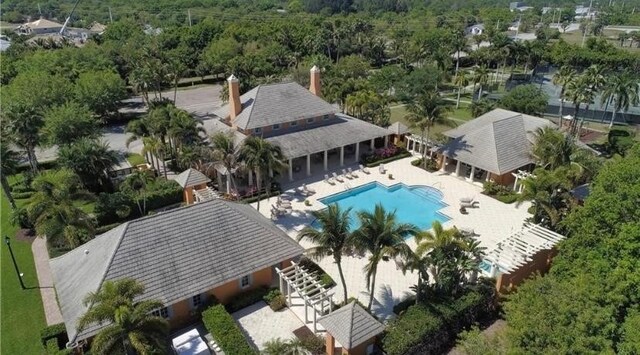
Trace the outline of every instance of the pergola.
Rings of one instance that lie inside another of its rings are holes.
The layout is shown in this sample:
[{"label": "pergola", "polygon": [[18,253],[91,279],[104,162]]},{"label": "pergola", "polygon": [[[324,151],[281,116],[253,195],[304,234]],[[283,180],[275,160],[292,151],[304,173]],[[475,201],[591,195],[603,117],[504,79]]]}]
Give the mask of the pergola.
[{"label": "pergola", "polygon": [[[293,261],[290,266],[282,269],[275,267],[276,271],[279,276],[279,284],[281,293],[287,296],[287,303],[290,308],[292,305],[292,292],[297,292],[304,302],[305,323],[309,323],[308,312],[308,307],[311,307],[313,311],[313,326],[314,332],[318,331],[317,326],[317,313],[323,315],[332,311],[333,307],[332,298],[333,292],[323,286],[320,281],[317,272],[311,272]],[[286,285],[286,293],[285,290],[285,283]]]},{"label": "pergola", "polygon": [[516,171],[518,172],[513,172],[512,174],[515,178],[514,184],[513,186],[513,190],[519,192],[517,193],[522,193],[524,186],[521,181],[529,177],[534,177],[536,176],[531,173],[526,171],[520,170]]},{"label": "pergola", "polygon": [[194,193],[196,199],[195,203],[208,201],[216,198],[220,198],[219,194],[214,190],[211,188],[207,186],[206,188],[198,190],[195,190]]},{"label": "pergola", "polygon": [[516,233],[504,239],[492,250],[488,252],[484,258],[485,262],[490,263],[490,269],[489,273],[491,277],[496,277],[498,272],[507,273],[513,272],[529,262],[534,255],[542,250],[549,250],[566,237],[536,224],[527,224],[523,225],[522,229]]}]

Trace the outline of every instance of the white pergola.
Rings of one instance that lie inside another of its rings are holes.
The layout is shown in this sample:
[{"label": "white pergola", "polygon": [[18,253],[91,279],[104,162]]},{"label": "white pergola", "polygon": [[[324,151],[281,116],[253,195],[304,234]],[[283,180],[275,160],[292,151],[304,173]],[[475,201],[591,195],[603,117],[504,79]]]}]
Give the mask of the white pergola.
[{"label": "white pergola", "polygon": [[521,230],[499,242],[496,247],[487,253],[483,260],[490,265],[489,277],[495,277],[500,272],[505,273],[509,273],[518,269],[530,261],[535,254],[542,250],[549,250],[566,237],[536,224],[531,224],[525,223]]},{"label": "white pergola", "polygon": [[[311,307],[313,311],[313,326],[314,332],[318,332],[317,326],[317,313],[323,314],[330,313],[333,309],[333,304],[332,300],[333,292],[323,286],[320,281],[318,273],[311,273],[307,270],[296,263],[292,261],[292,265],[283,269],[275,268],[279,278],[279,284],[281,293],[286,296],[288,306],[292,307],[292,293],[297,292],[304,302],[304,306],[305,324],[309,322],[308,313],[308,307]],[[285,283],[286,285],[286,293],[285,290]]]},{"label": "white pergola", "polygon": [[435,144],[427,139],[422,140],[422,137],[411,134],[407,134],[405,137],[407,141],[406,149],[414,153],[420,154],[424,154],[427,150],[435,146]]},{"label": "white pergola", "polygon": [[515,178],[514,184],[513,186],[513,190],[519,193],[522,193],[524,188],[524,184],[523,186],[522,181],[523,180],[530,177],[534,177],[536,176],[526,171],[520,170],[516,171],[518,172],[513,172],[512,174]]}]

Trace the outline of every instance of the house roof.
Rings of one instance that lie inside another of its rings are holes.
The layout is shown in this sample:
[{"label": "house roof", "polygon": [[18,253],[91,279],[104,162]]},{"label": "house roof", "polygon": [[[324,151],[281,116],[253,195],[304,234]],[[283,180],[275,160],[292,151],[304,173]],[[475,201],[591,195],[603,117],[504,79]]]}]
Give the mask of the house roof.
[{"label": "house roof", "polygon": [[35,21],[26,23],[27,24],[23,25],[33,29],[60,28],[64,25],[61,24],[50,20],[44,19],[40,19]]},{"label": "house roof", "polygon": [[345,349],[351,349],[378,335],[384,331],[384,325],[377,320],[353,300],[351,303],[317,320]]},{"label": "house roof", "polygon": [[178,184],[184,188],[205,184],[211,181],[208,177],[196,169],[191,168],[176,176],[175,180]]},{"label": "house roof", "polygon": [[325,125],[293,132],[283,134],[266,138],[266,140],[281,147],[284,156],[288,158],[295,158],[336,148],[351,144],[385,136],[390,133],[387,129],[372,124],[343,114],[338,114],[331,122]]},{"label": "house roof", "polygon": [[[235,124],[243,130],[269,126],[306,118],[338,113],[336,108],[297,83],[291,82],[257,86],[240,97],[242,110],[235,120]],[[229,117],[229,104],[226,104],[213,113],[220,118]]]},{"label": "house roof", "polygon": [[541,118],[502,109],[495,109],[454,129],[444,132],[444,134],[452,139],[438,150],[447,156],[488,171],[500,175],[534,162],[531,153],[532,144],[535,130],[541,127],[554,125],[551,121]]},{"label": "house roof", "polygon": [[82,302],[87,293],[98,291],[105,280],[132,278],[144,283],[146,290],[140,299],[157,299],[169,305],[277,263],[300,255],[304,250],[301,246],[249,205],[216,199],[127,222],[58,258],[52,259],[50,263],[60,306],[71,343],[86,338],[97,332],[99,326],[87,329],[80,334],[76,330],[77,319],[88,310]]},{"label": "house roof", "polygon": [[393,134],[399,135],[409,133],[410,131],[408,127],[402,123],[400,122],[396,122],[392,124],[386,128]]}]

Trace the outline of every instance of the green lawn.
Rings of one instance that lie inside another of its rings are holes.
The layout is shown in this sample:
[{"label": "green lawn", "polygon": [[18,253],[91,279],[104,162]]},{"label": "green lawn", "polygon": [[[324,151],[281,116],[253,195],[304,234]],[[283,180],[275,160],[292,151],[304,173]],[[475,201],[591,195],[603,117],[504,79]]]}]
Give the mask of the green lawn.
[{"label": "green lawn", "polygon": [[[7,247],[3,242],[1,254],[1,297],[0,346],[3,354],[39,354],[43,352],[39,336],[40,330],[46,326],[43,308],[39,288],[21,290]],[[9,221],[10,213],[10,207],[5,195],[1,194],[0,203],[0,213],[2,234],[3,240],[5,235],[9,236],[14,253],[21,272],[24,273],[24,282],[27,287],[36,287],[38,283],[30,243],[15,240],[16,227],[12,226]]]},{"label": "green lawn", "polygon": [[[635,53],[639,53],[640,49],[635,44],[632,48],[628,46],[629,42],[628,41],[625,43],[625,47],[620,47],[620,42],[616,39],[620,31],[612,30],[605,30],[602,37],[608,40],[608,42],[619,48]],[[579,45],[582,43],[583,37],[582,33],[579,31],[571,31],[573,32],[562,33],[560,37],[566,41],[566,42]],[[587,36],[587,40],[591,36]]]},{"label": "green lawn", "polygon": [[142,155],[135,153],[129,153],[127,157],[128,162],[134,167],[141,164],[145,164],[146,163],[145,159]]}]

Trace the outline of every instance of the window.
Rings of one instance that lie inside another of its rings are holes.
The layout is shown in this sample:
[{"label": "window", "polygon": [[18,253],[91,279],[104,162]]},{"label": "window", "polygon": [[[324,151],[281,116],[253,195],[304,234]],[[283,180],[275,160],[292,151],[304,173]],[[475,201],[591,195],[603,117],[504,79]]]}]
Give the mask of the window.
[{"label": "window", "polygon": [[290,128],[291,127],[293,127],[297,126],[298,122],[297,121],[293,121],[289,123]]},{"label": "window", "polygon": [[197,308],[201,306],[203,302],[202,303],[202,299],[201,294],[199,294],[192,297],[192,304],[193,308]]},{"label": "window", "polygon": [[261,127],[256,128],[254,129],[254,133],[259,134],[260,134],[262,130]]},{"label": "window", "polygon": [[162,307],[164,308],[158,309],[152,312],[153,315],[167,319],[169,318],[169,311],[167,307]]},{"label": "window", "polygon": [[273,130],[279,130],[280,128],[280,124],[274,124],[272,127]]},{"label": "window", "polygon": [[326,120],[324,121],[329,120],[329,115],[324,115],[323,118],[323,120]]},{"label": "window", "polygon": [[251,282],[250,277],[250,275],[244,275],[240,280],[240,286],[241,288],[245,288],[249,287]]},{"label": "window", "polygon": [[307,119],[307,123],[313,123],[314,122],[314,118],[312,117]]}]

